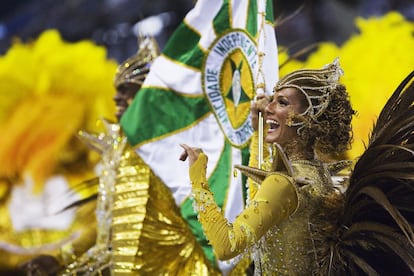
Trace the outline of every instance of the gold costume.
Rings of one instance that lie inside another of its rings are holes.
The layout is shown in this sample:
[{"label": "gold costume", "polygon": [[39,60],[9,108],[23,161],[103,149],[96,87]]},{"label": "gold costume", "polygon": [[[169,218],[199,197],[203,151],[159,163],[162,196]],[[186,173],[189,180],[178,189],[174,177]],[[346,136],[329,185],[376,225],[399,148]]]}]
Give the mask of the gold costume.
[{"label": "gold costume", "polygon": [[134,151],[129,147],[124,153],[119,170],[119,179],[117,183],[113,214],[112,235],[113,259],[113,275],[220,275],[208,260],[184,219],[183,219],[170,191]]},{"label": "gold costume", "polygon": [[[244,252],[251,253],[255,263],[255,274],[260,275],[310,275],[316,263],[310,230],[310,215],[314,208],[319,196],[333,188],[328,171],[321,162],[315,161],[296,160],[291,162],[293,170],[293,177],[283,172],[270,172],[261,184],[260,188],[250,202],[248,207],[241,213],[232,224],[227,221],[215,203],[214,196],[209,190],[205,175],[207,160],[205,154],[200,154],[197,160],[190,168],[190,176],[193,187],[193,192],[199,214],[199,219],[203,226],[207,237],[213,246],[219,259],[228,259]],[[307,184],[301,185],[295,179],[305,180]]]},{"label": "gold costume", "polygon": [[110,270],[111,275],[221,275],[218,271],[205,256],[203,251],[186,222],[182,217],[170,191],[133,149],[127,143],[117,124],[106,124],[110,134],[94,136],[84,132],[80,133],[81,137],[94,148],[102,152],[102,165],[103,169],[100,175],[97,206],[98,236],[95,245],[89,251],[65,268],[64,275],[76,275],[93,271],[93,275],[97,275],[103,271]]},{"label": "gold costume", "polygon": [[[414,269],[413,187],[414,109],[414,72],[408,75],[397,88],[381,112],[375,125],[366,150],[355,164],[347,180],[345,191],[334,188],[331,175],[348,162],[324,163],[318,160],[319,154],[337,154],[346,149],[352,139],[350,123],[355,112],[351,107],[346,88],[337,82],[342,71],[337,60],[320,70],[306,69],[294,71],[280,80],[275,88],[275,95],[265,109],[269,129],[266,141],[274,144],[273,160],[258,167],[235,166],[261,186],[250,185],[251,199],[247,207],[231,225],[221,214],[209,189],[205,175],[207,160],[206,156],[193,148],[184,147],[190,158],[190,174],[197,211],[206,234],[219,258],[226,258],[247,252],[254,257],[255,275],[413,275]],[[307,101],[307,110],[291,116],[286,108],[298,103],[284,88],[301,92]],[[284,131],[283,125],[296,127],[296,135]],[[252,155],[250,165],[254,165],[256,156]],[[251,145],[257,147],[258,143],[254,140]],[[289,98],[286,105],[283,97]],[[256,153],[255,149],[251,147],[251,153]],[[276,142],[283,143],[283,149]]]},{"label": "gold costume", "polygon": [[[90,248],[88,252],[66,267],[64,275],[73,275],[92,272],[96,274],[109,270],[112,275],[220,275],[219,271],[207,257],[188,224],[182,216],[169,188],[156,176],[152,170],[126,142],[119,125],[106,122],[107,134],[92,135],[85,132],[79,132],[80,136],[87,144],[101,153],[103,170],[99,178],[98,204],[97,202],[98,237],[94,246]],[[145,37],[140,41],[138,52],[126,60],[118,67],[114,82],[117,92],[114,98],[118,109],[117,115],[119,119],[144,82],[153,61],[159,54],[158,45],[153,37]]]}]

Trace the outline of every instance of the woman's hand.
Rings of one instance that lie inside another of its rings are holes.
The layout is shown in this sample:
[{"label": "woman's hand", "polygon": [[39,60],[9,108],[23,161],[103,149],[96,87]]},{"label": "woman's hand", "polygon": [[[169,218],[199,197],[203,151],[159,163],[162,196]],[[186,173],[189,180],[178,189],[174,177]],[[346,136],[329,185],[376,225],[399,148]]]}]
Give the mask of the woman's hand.
[{"label": "woman's hand", "polygon": [[270,101],[270,97],[265,95],[266,94],[257,94],[254,101],[252,101],[251,106],[251,110],[252,126],[254,130],[258,130],[258,122],[259,112],[261,112],[263,117],[265,108]]},{"label": "woman's hand", "polygon": [[184,162],[187,158],[188,156],[189,160],[189,166],[191,167],[192,164],[197,160],[199,155],[202,151],[200,148],[197,148],[191,147],[185,144],[181,144],[180,146],[184,149],[184,152],[181,154],[179,159]]}]

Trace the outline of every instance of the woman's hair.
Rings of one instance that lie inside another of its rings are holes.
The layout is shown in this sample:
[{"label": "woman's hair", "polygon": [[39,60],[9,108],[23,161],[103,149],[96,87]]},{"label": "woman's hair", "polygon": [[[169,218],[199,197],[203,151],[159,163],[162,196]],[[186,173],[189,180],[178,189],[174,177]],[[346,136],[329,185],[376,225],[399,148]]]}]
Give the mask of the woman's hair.
[{"label": "woman's hair", "polygon": [[339,79],[343,72],[337,59],[333,63],[329,64],[321,69],[303,69],[292,72],[281,79],[275,86],[275,90],[279,90],[289,87],[294,88],[303,94],[304,98],[303,104],[307,109],[300,114],[295,115],[292,126],[298,126],[298,134],[305,143],[307,147],[313,147],[321,153],[330,154],[340,153],[349,148],[352,140],[352,130],[351,123],[352,117],[355,113],[351,106],[348,94],[345,87],[339,83]]},{"label": "woman's hair", "polygon": [[334,153],[339,153],[349,149],[352,139],[352,127],[351,125],[352,117],[355,113],[351,106],[348,94],[344,85],[337,85],[335,89],[330,93],[329,102],[324,112],[315,120],[305,115],[303,116],[304,126],[299,133],[300,137],[309,145],[313,145],[318,150],[323,153],[329,154]]}]

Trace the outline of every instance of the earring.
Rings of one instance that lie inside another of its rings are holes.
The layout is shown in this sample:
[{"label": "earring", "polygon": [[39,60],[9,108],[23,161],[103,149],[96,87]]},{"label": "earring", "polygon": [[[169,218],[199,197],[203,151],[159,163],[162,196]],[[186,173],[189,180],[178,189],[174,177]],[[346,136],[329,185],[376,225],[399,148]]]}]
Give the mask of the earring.
[{"label": "earring", "polygon": [[291,110],[290,112],[289,110],[288,117],[286,123],[287,126],[290,127],[293,125],[293,119],[295,115],[295,113]]}]

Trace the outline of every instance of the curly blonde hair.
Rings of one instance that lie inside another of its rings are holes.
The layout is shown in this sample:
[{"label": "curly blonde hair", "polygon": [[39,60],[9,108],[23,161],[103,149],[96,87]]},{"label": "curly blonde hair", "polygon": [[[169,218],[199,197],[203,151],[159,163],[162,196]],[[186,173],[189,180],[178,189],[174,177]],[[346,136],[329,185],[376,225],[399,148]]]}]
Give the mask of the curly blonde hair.
[{"label": "curly blonde hair", "polygon": [[330,93],[329,98],[329,102],[324,112],[319,116],[317,120],[314,120],[305,114],[300,119],[304,121],[304,125],[300,130],[299,135],[304,142],[309,146],[313,146],[319,151],[326,154],[333,154],[340,153],[350,148],[353,135],[351,121],[352,123],[352,116],[356,113],[352,108],[348,94],[344,85],[338,84]]}]

